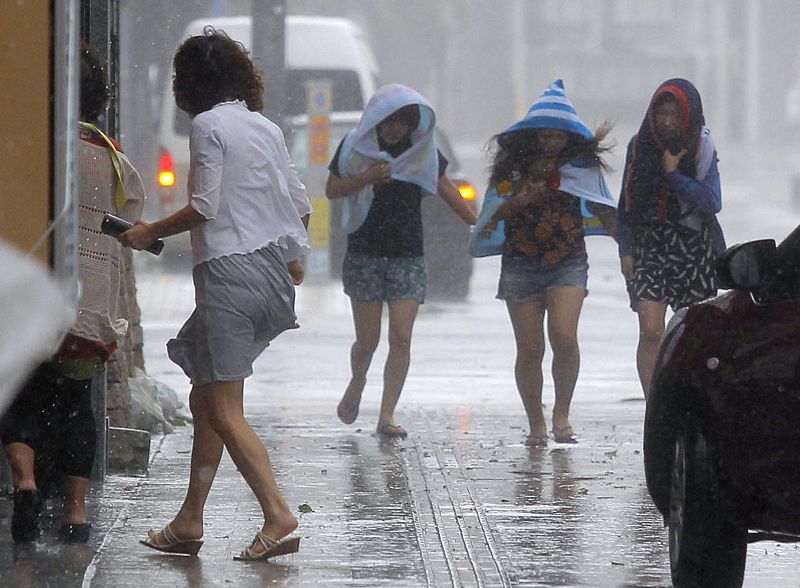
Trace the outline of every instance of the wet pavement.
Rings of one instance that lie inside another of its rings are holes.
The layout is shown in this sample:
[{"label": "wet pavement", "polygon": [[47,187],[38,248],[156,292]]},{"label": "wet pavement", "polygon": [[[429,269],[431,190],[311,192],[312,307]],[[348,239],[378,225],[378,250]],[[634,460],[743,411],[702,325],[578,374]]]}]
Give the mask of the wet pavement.
[{"label": "wet pavement", "polygon": [[[477,413],[470,408],[404,410],[404,423],[412,433],[407,441],[383,442],[367,430],[336,425],[316,407],[293,407],[291,422],[281,415],[256,417],[253,423],[268,442],[281,485],[300,518],[301,552],[270,564],[234,562],[231,557],[245,546],[259,525],[259,508],[230,462],[226,461],[210,498],[205,543],[198,559],[164,556],[146,551],[135,542],[151,527],[162,525],[178,507],[184,487],[190,438],[187,430],[165,438],[148,479],[139,483],[89,571],[94,586],[144,585],[156,578],[160,585],[213,586],[217,585],[256,586],[267,582],[282,585],[424,586],[663,585],[667,582],[664,554],[664,533],[640,482],[637,414],[642,404],[602,414],[591,408],[592,418],[581,419],[581,445],[525,449],[517,416],[512,409]],[[623,412],[635,418],[622,423]],[[365,420],[374,419],[374,412],[366,411]]]},{"label": "wet pavement", "polygon": [[[637,322],[627,307],[613,244],[591,239],[589,290],[580,325],[582,364],[571,417],[581,443],[534,449],[524,447],[525,417],[513,381],[514,340],[503,304],[493,299],[498,271],[497,259],[478,260],[468,303],[429,302],[423,307],[415,329],[412,366],[396,417],[411,433],[406,441],[385,442],[374,436],[385,342],[375,356],[358,421],[349,427],[336,420],[335,407],[347,378],[352,328],[348,304],[338,284],[310,282],[299,290],[298,311],[302,328],[282,335],[260,358],[246,386],[246,413],[270,450],[278,482],[300,519],[301,552],[265,563],[232,561],[251,539],[261,523],[258,505],[226,455],[207,505],[205,543],[197,558],[161,555],[138,545],[148,530],[168,522],[182,500],[188,474],[191,427],[179,427],[174,434],[154,439],[149,476],[142,478],[110,477],[104,489],[89,500],[95,529],[88,546],[60,546],[55,540],[56,518],[49,517],[43,540],[29,549],[15,549],[8,533],[10,502],[0,498],[0,586],[610,586],[669,586],[667,534],[644,486],[641,445],[643,406],[633,362]],[[192,286],[187,272],[167,271],[152,262],[139,273],[139,299],[145,324],[147,371],[186,396],[186,378],[165,358],[164,345],[192,309]],[[800,587],[798,545],[764,542],[750,545],[745,586]],[[732,241],[784,232],[770,228],[767,216],[762,226],[732,222]],[[548,418],[553,398],[551,379],[546,375],[543,401]],[[751,202],[742,196],[741,205],[755,214]]]}]

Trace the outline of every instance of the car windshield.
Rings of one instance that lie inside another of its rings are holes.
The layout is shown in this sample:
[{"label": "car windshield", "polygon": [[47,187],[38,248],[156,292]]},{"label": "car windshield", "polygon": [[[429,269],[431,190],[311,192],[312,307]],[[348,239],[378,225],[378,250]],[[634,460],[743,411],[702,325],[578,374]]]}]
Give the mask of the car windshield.
[{"label": "car windshield", "polygon": [[[297,169],[301,171],[309,167],[309,145],[308,128],[307,124],[303,123],[292,126],[286,135],[287,145],[292,159]],[[355,127],[356,122],[349,122],[331,122],[329,147],[328,145],[330,157],[332,158],[339,144],[349,130]]]},{"label": "car windshield", "polygon": [[[363,99],[359,90],[360,86],[357,74],[351,71],[339,70],[295,70],[289,69],[286,73],[286,110],[285,114],[290,116],[304,114],[307,106],[306,89],[309,81],[328,81],[331,85],[331,94],[333,98],[332,109],[339,112],[360,111],[364,106]],[[184,112],[176,107],[174,123],[174,132],[178,135],[189,136],[191,129],[191,118]]]},{"label": "car windshield", "polygon": [[332,100],[331,109],[338,112],[351,111],[361,111],[364,107],[364,101],[360,91],[360,86],[358,75],[352,71],[343,70],[287,69],[286,74],[286,115],[292,115],[305,114],[308,105],[307,90],[308,83],[313,82],[326,81],[330,83]]}]

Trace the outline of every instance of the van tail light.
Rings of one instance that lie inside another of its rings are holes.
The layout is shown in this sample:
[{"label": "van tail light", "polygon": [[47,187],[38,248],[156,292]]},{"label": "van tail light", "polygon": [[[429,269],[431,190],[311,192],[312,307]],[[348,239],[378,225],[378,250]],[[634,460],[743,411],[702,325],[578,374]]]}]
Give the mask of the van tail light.
[{"label": "van tail light", "polygon": [[158,182],[161,187],[169,188],[175,185],[174,159],[166,149],[161,148],[160,152],[158,176]]},{"label": "van tail light", "polygon": [[459,192],[463,200],[470,202],[474,202],[477,196],[477,192],[475,186],[468,182],[458,182],[458,186]]}]

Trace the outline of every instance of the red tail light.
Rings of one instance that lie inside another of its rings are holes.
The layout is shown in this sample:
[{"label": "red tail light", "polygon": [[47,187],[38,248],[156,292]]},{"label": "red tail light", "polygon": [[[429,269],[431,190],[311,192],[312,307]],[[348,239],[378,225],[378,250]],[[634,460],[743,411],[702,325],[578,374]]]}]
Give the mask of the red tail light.
[{"label": "red tail light", "polygon": [[158,182],[161,187],[172,187],[175,183],[174,160],[170,153],[165,149],[163,147],[160,151],[159,169],[158,176]]}]

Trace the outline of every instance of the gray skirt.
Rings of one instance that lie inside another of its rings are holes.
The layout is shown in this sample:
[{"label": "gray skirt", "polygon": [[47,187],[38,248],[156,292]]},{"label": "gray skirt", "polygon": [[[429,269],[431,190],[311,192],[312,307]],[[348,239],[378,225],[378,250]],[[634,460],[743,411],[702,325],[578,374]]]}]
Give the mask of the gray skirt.
[{"label": "gray skirt", "polygon": [[285,330],[299,328],[294,310],[295,290],[280,248],[276,245],[271,245],[251,253],[230,255],[198,264],[193,268],[196,308],[177,335],[167,343],[168,357],[182,368],[195,387],[218,381],[239,381],[253,374],[252,364],[274,338]]}]

